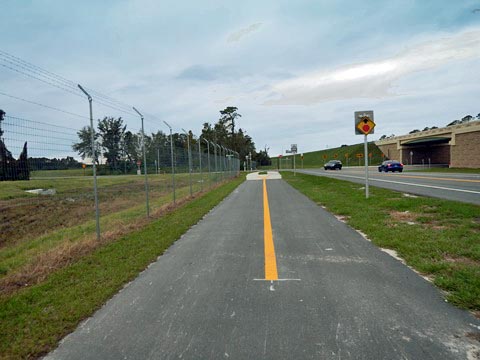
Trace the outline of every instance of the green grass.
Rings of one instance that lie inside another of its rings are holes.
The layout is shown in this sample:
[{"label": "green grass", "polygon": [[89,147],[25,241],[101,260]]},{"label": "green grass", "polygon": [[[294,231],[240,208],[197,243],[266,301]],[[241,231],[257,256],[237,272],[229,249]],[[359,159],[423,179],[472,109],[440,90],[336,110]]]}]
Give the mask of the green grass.
[{"label": "green grass", "polygon": [[349,225],[363,232],[378,246],[395,250],[408,264],[421,273],[432,277],[435,284],[442,289],[447,291],[447,299],[460,307],[480,311],[480,206],[444,200],[422,197],[413,198],[403,197],[401,193],[374,187],[370,187],[370,198],[366,199],[361,185],[330,178],[298,174],[294,177],[291,172],[282,172],[283,178],[300,191],[335,214],[345,216]]},{"label": "green grass", "polygon": [[121,289],[124,284],[133,279],[185,232],[243,181],[242,177],[231,181],[211,191],[152,222],[140,231],[132,233],[102,247],[69,266],[53,273],[41,284],[28,287],[12,295],[0,297],[0,358],[5,359],[30,358],[38,357],[54,348],[59,340],[74,329],[81,320],[89,316],[112,296]]},{"label": "green grass", "polygon": [[54,170],[42,170],[32,171],[30,175],[32,179],[33,178],[56,177],[60,177],[83,176],[93,176],[93,170],[91,166],[85,169],[76,169]]}]

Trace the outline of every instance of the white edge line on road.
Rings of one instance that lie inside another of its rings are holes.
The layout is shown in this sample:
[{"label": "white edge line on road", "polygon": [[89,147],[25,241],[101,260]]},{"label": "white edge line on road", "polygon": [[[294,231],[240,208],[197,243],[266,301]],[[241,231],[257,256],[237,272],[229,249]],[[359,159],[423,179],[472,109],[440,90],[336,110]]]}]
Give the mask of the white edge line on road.
[{"label": "white edge line on road", "polygon": [[[397,184],[413,186],[429,188],[435,189],[452,191],[463,192],[467,193],[480,194],[480,192],[476,191],[461,189],[443,187],[412,183],[386,180],[371,178],[369,176],[369,181],[374,181],[390,183]],[[348,175],[337,175],[333,176],[329,175],[325,175],[315,172],[308,172],[312,175],[317,175],[333,177],[334,178],[339,177],[343,177],[359,179],[366,179],[363,177],[354,176]]]}]

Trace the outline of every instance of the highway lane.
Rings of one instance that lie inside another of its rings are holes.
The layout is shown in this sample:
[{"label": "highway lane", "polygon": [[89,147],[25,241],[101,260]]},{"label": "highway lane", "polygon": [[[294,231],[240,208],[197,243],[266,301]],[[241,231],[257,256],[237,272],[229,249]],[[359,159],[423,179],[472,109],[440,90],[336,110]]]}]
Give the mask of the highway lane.
[{"label": "highway lane", "polygon": [[332,359],[465,359],[480,350],[477,344],[465,335],[480,330],[480,321],[467,312],[457,309],[445,302],[436,288],[400,262],[379,249],[332,215],[305,197],[282,180],[263,180],[245,182],[172,246],[168,251],[94,315],[63,340],[58,349],[48,355],[46,359]]},{"label": "highway lane", "polygon": [[[402,192],[425,196],[470,203],[480,205],[480,174],[440,173],[419,172],[387,173],[379,173],[376,168],[370,166],[369,171],[369,185],[376,186]],[[297,170],[298,172],[320,176],[328,176],[363,184],[365,183],[365,179],[364,168],[345,168],[341,170],[331,171],[326,171],[323,169],[311,169]]]}]

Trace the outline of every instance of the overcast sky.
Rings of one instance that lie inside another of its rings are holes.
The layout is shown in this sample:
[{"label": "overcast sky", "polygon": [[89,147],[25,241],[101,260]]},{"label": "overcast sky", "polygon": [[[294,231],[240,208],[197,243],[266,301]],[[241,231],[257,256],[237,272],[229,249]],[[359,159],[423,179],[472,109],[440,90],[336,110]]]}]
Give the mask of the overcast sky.
[{"label": "overcast sky", "polygon": [[[255,141],[258,150],[266,146],[273,157],[297,142],[300,153],[362,142],[362,137],[354,134],[353,113],[359,110],[374,110],[377,126],[371,140],[390,134],[400,135],[429,126],[442,126],[467,114],[476,115],[480,112],[480,0],[329,0],[305,1],[299,0],[187,1],[141,0],[117,1],[1,0],[1,50],[131,105],[153,116],[147,116],[147,131],[166,130],[161,121],[166,120],[178,131],[183,128],[199,133],[204,122],[215,123],[219,117],[219,111],[227,106],[237,106],[242,117],[237,122]],[[3,66],[0,70],[0,92],[72,112],[88,115],[88,103],[83,99],[22,75]],[[0,107],[10,115],[77,128],[86,125],[87,121],[0,95]],[[132,130],[140,128],[138,118],[96,104],[94,117],[123,116]]]}]

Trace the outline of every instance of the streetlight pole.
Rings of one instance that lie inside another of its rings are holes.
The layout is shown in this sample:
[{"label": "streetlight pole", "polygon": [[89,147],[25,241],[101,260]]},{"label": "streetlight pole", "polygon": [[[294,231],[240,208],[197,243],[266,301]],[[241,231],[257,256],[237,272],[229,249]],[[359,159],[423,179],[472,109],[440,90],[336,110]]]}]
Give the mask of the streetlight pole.
[{"label": "streetlight pole", "polygon": [[173,196],[173,200],[174,204],[176,203],[175,188],[175,174],[174,159],[173,144],[173,140],[172,127],[165,121],[163,121],[165,124],[170,130],[170,138],[171,158],[171,166],[172,178]]},{"label": "streetlight pole", "polygon": [[92,157],[93,170],[94,188],[94,200],[95,204],[96,224],[96,232],[97,240],[100,240],[100,229],[99,216],[100,216],[99,212],[98,191],[97,186],[96,163],[95,134],[94,136],[95,131],[93,125],[92,97],[86,92],[80,84],[78,84],[79,89],[87,96],[89,102],[90,120],[91,137]]},{"label": "streetlight pole", "polygon": [[144,124],[144,118],[142,114],[134,107],[132,107],[135,112],[140,116],[141,120],[142,143],[143,154],[144,168],[145,185],[146,201],[146,206],[147,216],[148,218],[150,214],[149,205],[149,198],[148,177],[147,173],[146,154],[145,145]]},{"label": "streetlight pole", "polygon": [[186,130],[182,128],[182,132],[183,130],[187,137],[187,147],[188,159],[189,177],[190,195],[191,197],[193,193],[192,190],[192,168],[191,161],[190,142],[190,138],[189,134]]}]

